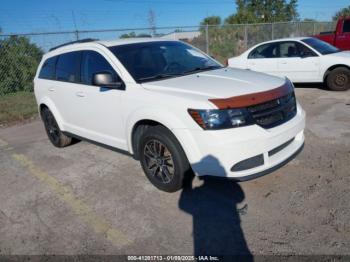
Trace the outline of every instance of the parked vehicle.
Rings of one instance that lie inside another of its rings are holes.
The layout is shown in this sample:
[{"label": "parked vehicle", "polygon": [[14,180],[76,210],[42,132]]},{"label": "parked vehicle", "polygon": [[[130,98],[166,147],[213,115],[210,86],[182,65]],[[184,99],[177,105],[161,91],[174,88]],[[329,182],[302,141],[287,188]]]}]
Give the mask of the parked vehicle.
[{"label": "parked vehicle", "polygon": [[251,48],[239,56],[228,60],[228,65],[232,67],[257,71],[281,77],[286,77],[295,83],[324,83],[329,89],[337,91],[344,91],[350,88],[350,51],[342,51],[331,45],[318,39],[309,37],[303,37],[301,38],[288,38],[275,40],[261,43]]},{"label": "parked vehicle", "polygon": [[289,161],[301,150],[304,140],[305,113],[296,100],[293,85],[289,80],[244,70],[225,68],[217,62],[197,49],[183,42],[157,39],[128,39],[108,42],[102,41],[83,41],[62,46],[44,55],[34,80],[35,94],[48,137],[55,147],[65,147],[72,143],[72,138],[85,139],[127,152],[139,160],[148,179],[159,189],[170,192],[180,189],[188,174],[194,170],[194,174],[226,177],[238,180],[248,180],[268,173]]},{"label": "parked vehicle", "polygon": [[340,18],[337,22],[336,29],[335,31],[327,32],[322,32],[318,35],[313,36],[332,45],[342,50],[350,50],[350,17],[345,17],[347,18]]}]

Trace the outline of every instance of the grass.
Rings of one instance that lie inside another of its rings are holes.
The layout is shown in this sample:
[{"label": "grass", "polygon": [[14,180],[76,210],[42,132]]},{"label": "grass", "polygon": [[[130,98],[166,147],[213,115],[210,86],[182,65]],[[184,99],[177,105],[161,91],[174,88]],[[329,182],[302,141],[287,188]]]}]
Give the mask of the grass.
[{"label": "grass", "polygon": [[0,97],[0,126],[8,125],[19,122],[36,117],[38,115],[37,106],[34,95],[34,93],[30,92],[16,92],[18,93],[8,94]]}]

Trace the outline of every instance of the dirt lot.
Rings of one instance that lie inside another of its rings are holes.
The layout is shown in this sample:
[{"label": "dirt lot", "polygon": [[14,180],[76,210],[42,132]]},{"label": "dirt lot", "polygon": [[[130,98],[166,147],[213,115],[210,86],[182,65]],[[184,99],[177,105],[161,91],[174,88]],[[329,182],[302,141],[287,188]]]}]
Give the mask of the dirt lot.
[{"label": "dirt lot", "polygon": [[297,95],[307,114],[306,143],[303,152],[291,163],[270,175],[251,181],[238,184],[227,180],[211,181],[194,180],[193,188],[171,194],[161,192],[152,186],[143,175],[139,163],[127,156],[84,142],[62,149],[54,148],[47,139],[42,124],[38,120],[27,124],[0,129],[0,254],[181,254],[232,254],[236,253],[273,254],[350,254],[350,92],[332,92],[312,87],[297,87]]}]

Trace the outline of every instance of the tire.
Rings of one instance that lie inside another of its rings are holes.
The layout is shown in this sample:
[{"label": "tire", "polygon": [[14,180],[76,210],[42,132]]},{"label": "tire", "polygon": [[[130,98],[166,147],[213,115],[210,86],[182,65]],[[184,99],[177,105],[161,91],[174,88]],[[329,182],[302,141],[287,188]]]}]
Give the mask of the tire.
[{"label": "tire", "polygon": [[181,146],[173,134],[166,128],[160,125],[150,127],[143,133],[140,139],[139,148],[140,162],[145,174],[151,183],[160,190],[167,192],[174,192],[179,190],[184,186],[185,180],[192,172],[186,156]]},{"label": "tire", "polygon": [[350,70],[344,67],[338,67],[331,71],[327,77],[326,80],[327,87],[331,90],[336,91],[345,91],[350,88]]},{"label": "tire", "polygon": [[44,123],[45,129],[48,137],[51,143],[56,147],[60,148],[65,147],[71,144],[72,142],[72,138],[67,136],[63,134],[58,125],[51,111],[47,108],[43,108],[41,112],[41,116]]}]

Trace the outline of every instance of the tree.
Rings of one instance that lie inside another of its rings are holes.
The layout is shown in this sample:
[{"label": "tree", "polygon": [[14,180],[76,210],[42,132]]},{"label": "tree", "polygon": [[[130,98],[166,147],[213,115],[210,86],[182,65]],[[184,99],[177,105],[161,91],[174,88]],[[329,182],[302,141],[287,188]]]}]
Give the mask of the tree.
[{"label": "tree", "polygon": [[36,44],[30,43],[28,38],[20,36],[12,36],[0,41],[0,79],[1,77],[0,86],[0,95],[20,91],[32,91],[33,87],[32,82],[43,53],[41,49]]},{"label": "tree", "polygon": [[221,17],[217,16],[211,16],[204,18],[200,24],[201,26],[210,25],[220,25],[222,21],[221,22]]},{"label": "tree", "polygon": [[333,20],[336,21],[341,17],[345,17],[350,16],[350,6],[346,7],[342,9],[337,12],[336,13],[333,17]]},{"label": "tree", "polygon": [[133,38],[137,37],[135,32],[130,32],[128,33],[123,34],[119,37],[122,38]]},{"label": "tree", "polygon": [[297,20],[299,17],[297,10],[297,0],[240,0],[236,0],[237,12],[225,19],[225,24],[233,24],[256,23],[285,22]]},{"label": "tree", "polygon": [[317,20],[312,18],[305,18],[304,17],[303,22],[317,22]]},{"label": "tree", "polygon": [[151,35],[149,34],[143,33],[137,34],[134,32],[131,32],[123,34],[119,37],[122,38],[138,38],[147,37],[151,37]]}]

